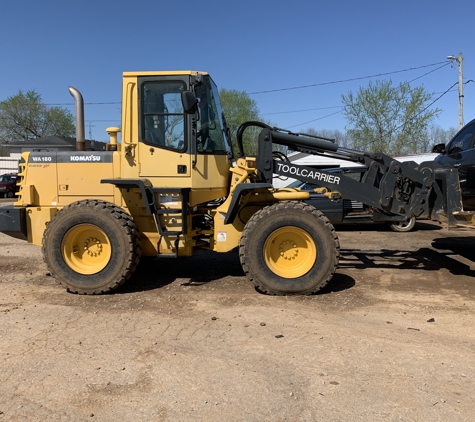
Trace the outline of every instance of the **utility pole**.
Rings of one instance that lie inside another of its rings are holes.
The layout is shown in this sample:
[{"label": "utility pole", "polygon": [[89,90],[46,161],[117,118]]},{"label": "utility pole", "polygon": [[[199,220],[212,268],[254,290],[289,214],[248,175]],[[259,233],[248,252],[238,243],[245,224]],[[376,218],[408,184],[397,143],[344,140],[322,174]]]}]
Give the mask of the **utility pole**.
[{"label": "utility pole", "polygon": [[89,125],[89,137],[91,141],[92,139],[92,127],[95,127],[95,125],[92,125],[90,122]]},{"label": "utility pole", "polygon": [[462,66],[463,60],[462,53],[459,53],[458,57],[451,56],[447,56],[447,59],[457,61],[459,68],[459,128],[460,130],[463,126],[463,64]]}]

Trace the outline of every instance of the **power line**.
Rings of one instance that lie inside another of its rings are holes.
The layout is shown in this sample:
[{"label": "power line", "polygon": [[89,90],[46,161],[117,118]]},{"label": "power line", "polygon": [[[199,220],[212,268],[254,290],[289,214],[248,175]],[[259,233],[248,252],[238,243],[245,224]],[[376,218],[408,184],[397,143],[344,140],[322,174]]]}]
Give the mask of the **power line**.
[{"label": "power line", "polygon": [[[121,102],[85,102],[84,105],[114,105],[121,104]],[[73,106],[76,104],[72,103],[49,103],[43,105],[52,106]]]},{"label": "power line", "polygon": [[[376,77],[405,72],[438,65],[439,64],[443,65],[409,81],[410,83],[438,70],[452,63],[444,61],[417,67],[390,72],[383,73],[376,75],[367,76],[323,83],[294,87],[248,93],[248,95],[253,95],[257,94],[299,89],[334,84]],[[324,107],[300,110],[283,111],[279,112],[264,113],[263,116],[267,115],[286,114],[294,113],[329,109],[336,108],[343,108],[343,106],[332,106],[328,107]],[[296,125],[291,126],[290,128],[314,122],[342,112],[342,109],[340,111]],[[120,105],[122,102],[88,102],[84,105]],[[454,84],[440,96],[425,108],[424,111],[452,89],[457,84]],[[53,104],[44,104],[48,106],[71,106],[75,103],[55,103]],[[119,119],[112,119],[108,120],[86,120],[89,122],[103,122],[116,121]],[[475,82],[474,80],[470,79],[463,83],[467,84],[470,82]],[[437,92],[432,95],[440,94]]]},{"label": "power line", "polygon": [[[315,111],[336,108],[341,108],[344,106],[331,106],[327,107],[323,107],[306,109],[299,110],[283,111],[266,113],[260,114],[263,116],[268,115],[283,114],[287,114],[299,112]],[[121,102],[106,102],[102,103],[85,103],[85,105],[110,104],[121,104]],[[44,104],[49,106],[54,105],[74,105],[74,103],[61,103],[63,104],[57,103],[59,104]],[[109,120],[89,120],[87,121],[104,122],[118,119],[111,119]],[[431,71],[409,82],[411,82],[428,74],[434,72]],[[464,84],[471,82],[475,82],[474,80],[467,80]],[[435,95],[443,92],[436,92],[432,94]],[[434,71],[439,69],[444,66],[442,66],[434,70]],[[453,90],[454,93],[458,90]]]},{"label": "power line", "polygon": [[119,118],[113,118],[105,120],[89,120],[87,119],[84,121],[89,122],[102,122],[119,121],[121,120],[120,116]]},{"label": "power line", "polygon": [[301,89],[320,86],[328,85],[359,80],[366,79],[394,74],[411,71],[419,69],[438,65],[444,63],[444,65],[449,64],[445,62],[439,62],[422,66],[395,71],[383,73],[379,74],[348,79],[322,83],[300,86],[285,88],[276,89],[272,90],[260,91],[248,93],[248,95],[254,95],[266,93],[277,92],[291,90]]},{"label": "power line", "polygon": [[300,112],[314,111],[319,110],[331,109],[336,108],[341,108],[344,106],[332,106],[328,107],[324,107],[307,109],[299,110],[286,111],[276,112],[267,113],[261,114],[262,116],[266,115],[285,114]]},{"label": "power line", "polygon": [[[454,86],[458,84],[458,82],[457,82],[452,85],[438,97],[433,101],[429,104],[422,110],[413,117],[415,117],[419,116],[421,114],[425,111],[441,98],[451,90]],[[289,129],[295,127],[300,126],[320,120],[333,115],[338,114],[343,112],[343,110],[315,119],[288,127]],[[466,83],[471,82],[475,82],[475,81],[471,80],[470,80]]]},{"label": "power line", "polygon": [[[262,113],[261,116],[273,115],[282,114],[288,114],[300,112],[302,113],[311,111],[324,110],[338,108],[342,108],[345,106],[331,106],[327,107],[323,107],[306,109],[298,110],[282,111],[276,112]],[[435,95],[443,93],[441,90],[440,92],[436,92],[431,95],[431,97],[435,96]],[[456,89],[448,92],[458,92],[458,90]],[[472,80],[468,80],[465,84],[469,82],[475,82]],[[334,114],[330,114],[329,116],[330,116]]]},{"label": "power line", "polygon": [[[283,111],[277,112],[265,113],[261,114],[262,116],[280,114],[288,114],[300,112],[306,112],[310,111],[323,110],[335,108],[342,108],[345,106],[330,106],[328,107],[324,107],[307,109],[297,110]],[[443,91],[435,92],[430,96],[432,97],[438,94],[444,94],[444,95],[448,92],[458,92],[458,89],[451,90],[450,87],[448,91]],[[334,113],[329,115],[328,115],[321,118],[315,120],[319,120],[325,117],[328,117],[338,113]],[[475,82],[474,80],[467,80],[467,81],[463,83],[466,84],[470,82]],[[452,87],[454,86],[453,84]]]},{"label": "power line", "polygon": [[[340,83],[382,76],[410,71],[437,65],[442,63],[443,65],[420,76],[408,82],[410,83],[442,68],[452,63],[446,62],[444,61],[417,67],[390,72],[383,73],[375,75],[353,78],[342,80],[309,85],[286,88],[247,93],[250,95],[255,95],[263,93],[277,92],[282,91],[299,89]],[[85,102],[84,105],[120,105],[122,102]],[[73,106],[75,103],[46,103],[47,106]],[[289,113],[287,112],[278,112],[274,113],[265,113],[268,114],[272,114]],[[315,109],[301,110],[302,111],[318,110],[318,108]],[[469,80],[464,83],[473,82],[473,80]],[[333,108],[331,107],[325,107],[320,109]]]},{"label": "power line", "polygon": [[291,126],[288,127],[288,129],[290,129],[294,127],[300,126],[317,121],[337,114],[342,113],[342,110],[339,111],[316,119],[315,119],[305,122]]},{"label": "power line", "polygon": [[415,116],[413,117],[416,117],[421,114],[436,102],[451,90],[454,86],[458,84],[458,81],[451,86],[437,98],[433,101],[420,112]]},{"label": "power line", "polygon": [[447,62],[441,66],[426,73],[416,78],[409,81],[408,83],[410,83],[423,77],[440,69],[450,64],[451,64],[451,62]]}]

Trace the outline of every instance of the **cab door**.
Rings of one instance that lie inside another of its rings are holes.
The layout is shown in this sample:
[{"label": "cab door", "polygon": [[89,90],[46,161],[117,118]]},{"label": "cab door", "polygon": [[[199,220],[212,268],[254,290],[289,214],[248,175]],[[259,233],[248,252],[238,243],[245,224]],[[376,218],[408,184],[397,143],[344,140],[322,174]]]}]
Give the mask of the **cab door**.
[{"label": "cab door", "polygon": [[[189,147],[188,142],[186,118],[181,101],[181,94],[186,88],[186,82],[176,77],[167,77],[139,78],[139,143],[138,147],[139,157],[139,176],[149,178],[175,178],[179,179],[189,177],[191,173],[190,169],[191,159],[190,155],[187,151]],[[178,180],[163,181],[165,185],[182,185]],[[154,182],[155,187],[162,184]]]}]

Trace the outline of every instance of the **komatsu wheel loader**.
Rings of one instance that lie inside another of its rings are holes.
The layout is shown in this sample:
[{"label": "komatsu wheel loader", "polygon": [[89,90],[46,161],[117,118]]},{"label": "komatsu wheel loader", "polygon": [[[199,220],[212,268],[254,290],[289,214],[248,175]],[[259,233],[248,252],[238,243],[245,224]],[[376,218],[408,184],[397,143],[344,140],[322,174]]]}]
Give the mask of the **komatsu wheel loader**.
[{"label": "komatsu wheel loader", "polygon": [[[320,185],[312,194],[335,198],[341,195],[375,207],[374,220],[402,221],[411,216],[423,217],[445,222],[450,226],[472,223],[472,215],[462,211],[457,170],[444,169],[434,163],[400,163],[383,154],[372,154],[340,148],[330,140],[273,128],[259,122],[245,122],[239,129],[237,135],[239,156],[234,162],[229,134],[219,101],[218,89],[208,73],[193,71],[171,72],[127,72],[123,74],[121,129],[114,127],[106,128],[111,137],[105,152],[85,151],[83,104],[81,93],[73,88],[69,89],[76,102],[77,150],[65,152],[44,151],[23,153],[19,164],[20,188],[18,199],[13,205],[0,208],[0,231],[40,246],[49,271],[70,293],[99,294],[112,291],[131,277],[142,255],[163,258],[190,256],[200,250],[226,252],[237,248],[244,272],[260,291],[276,295],[310,294],[318,291],[328,283],[337,268],[340,252],[339,240],[333,227],[323,213],[302,201],[309,199],[309,192],[296,189],[274,189],[272,182],[275,174]],[[324,154],[364,164],[367,168],[360,182],[344,175],[291,164],[282,152],[274,151],[276,145],[311,154]],[[243,133],[250,125],[261,128],[257,156],[247,156],[243,146]]]}]

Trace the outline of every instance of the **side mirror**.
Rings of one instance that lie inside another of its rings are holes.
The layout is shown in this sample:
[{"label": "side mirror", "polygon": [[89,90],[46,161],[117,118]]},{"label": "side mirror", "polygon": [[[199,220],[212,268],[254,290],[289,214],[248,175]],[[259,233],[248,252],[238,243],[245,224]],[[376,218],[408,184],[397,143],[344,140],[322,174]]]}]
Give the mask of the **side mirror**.
[{"label": "side mirror", "polygon": [[432,149],[432,152],[435,153],[445,154],[446,153],[445,144],[443,143],[435,145]]},{"label": "side mirror", "polygon": [[195,114],[197,111],[198,100],[197,99],[193,92],[189,91],[183,91],[181,94],[182,103],[185,113],[190,114]]}]

